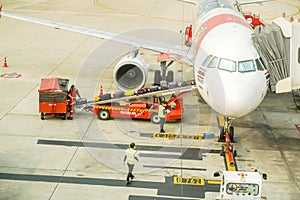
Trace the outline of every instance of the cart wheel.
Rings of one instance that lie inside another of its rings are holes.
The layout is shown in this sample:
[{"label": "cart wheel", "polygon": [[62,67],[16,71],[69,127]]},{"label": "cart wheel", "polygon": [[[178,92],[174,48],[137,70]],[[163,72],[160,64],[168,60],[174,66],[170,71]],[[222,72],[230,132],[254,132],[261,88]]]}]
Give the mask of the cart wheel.
[{"label": "cart wheel", "polygon": [[45,114],[46,113],[41,112],[41,120],[45,120],[45,116],[44,118]]},{"label": "cart wheel", "polygon": [[110,115],[109,111],[105,110],[100,110],[99,109],[98,114],[99,119],[103,120],[107,120],[110,119]]},{"label": "cart wheel", "polygon": [[151,122],[155,124],[159,124],[160,123],[160,119],[157,113],[153,113],[150,118]]}]

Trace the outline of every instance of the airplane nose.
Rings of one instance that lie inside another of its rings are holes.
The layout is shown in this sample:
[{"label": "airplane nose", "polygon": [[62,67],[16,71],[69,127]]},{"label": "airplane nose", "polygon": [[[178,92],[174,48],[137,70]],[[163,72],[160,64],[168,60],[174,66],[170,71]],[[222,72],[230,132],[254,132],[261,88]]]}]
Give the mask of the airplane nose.
[{"label": "airplane nose", "polygon": [[224,105],[224,112],[226,116],[237,117],[241,117],[246,115],[256,109],[260,102],[259,94],[257,88],[254,86],[248,83],[240,82],[230,82],[224,85],[224,94],[225,98]]}]

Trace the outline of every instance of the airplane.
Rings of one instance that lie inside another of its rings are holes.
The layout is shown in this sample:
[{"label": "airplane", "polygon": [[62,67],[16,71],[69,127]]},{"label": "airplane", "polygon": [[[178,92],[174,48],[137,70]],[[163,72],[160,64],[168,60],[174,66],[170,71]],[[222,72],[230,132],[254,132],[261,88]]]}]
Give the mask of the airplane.
[{"label": "airplane", "polygon": [[[56,22],[8,13],[4,12],[0,10],[0,16],[8,17],[70,31],[119,42],[131,45],[137,49],[119,61],[114,70],[114,78],[118,87],[123,90],[137,89],[142,88],[145,84],[147,79],[147,75],[144,62],[138,54],[140,48],[154,51],[160,53],[158,61],[161,63],[161,71],[155,71],[154,81],[160,81],[166,79],[167,67],[174,61],[178,61],[193,67],[195,85],[201,96],[211,108],[224,117],[224,127],[220,134],[234,132],[231,128],[232,121],[236,118],[245,116],[253,111],[261,104],[268,90],[269,77],[269,73],[263,64],[257,51],[251,41],[251,36],[253,29],[245,19],[239,9],[242,4],[236,1],[238,6],[234,5],[227,0],[203,0],[199,1],[187,0],[180,0],[187,3],[193,3],[197,7],[197,11],[193,26],[193,32],[192,45],[189,47],[182,45],[179,47],[166,43],[137,38],[121,35],[115,33]],[[167,66],[165,58],[172,60]],[[264,2],[261,0],[257,0],[249,3]],[[229,136],[233,139],[233,133]]]}]

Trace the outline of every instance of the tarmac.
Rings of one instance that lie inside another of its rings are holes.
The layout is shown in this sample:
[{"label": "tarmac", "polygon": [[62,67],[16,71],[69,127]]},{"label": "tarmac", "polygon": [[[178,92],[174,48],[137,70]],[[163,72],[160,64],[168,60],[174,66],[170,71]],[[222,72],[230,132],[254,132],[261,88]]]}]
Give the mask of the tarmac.
[{"label": "tarmac", "polygon": [[[193,91],[184,98],[184,118],[179,122],[169,122],[165,124],[166,132],[182,136],[175,138],[152,137],[160,128],[149,121],[122,119],[101,121],[92,113],[76,109],[74,120],[63,120],[59,118],[40,119],[38,89],[42,78],[53,77],[67,78],[79,88],[81,96],[92,99],[99,94],[100,84],[105,92],[114,92],[116,88],[112,79],[113,67],[120,57],[131,49],[128,46],[83,35],[7,18],[0,17],[0,56],[1,66],[6,56],[8,67],[0,67],[0,139],[1,143],[0,160],[0,200],[62,200],[67,199],[142,200],[210,199],[217,196],[219,191],[218,178],[212,176],[215,171],[225,170],[224,159],[220,156],[221,144],[215,139],[198,139],[189,135],[202,135],[209,132],[219,136],[216,113]],[[300,196],[300,117],[290,93],[278,94],[268,92],[264,101],[253,113],[234,121],[236,158],[238,169],[252,171],[256,169],[268,175],[268,180],[264,181],[262,192],[267,199],[276,200],[298,200]],[[180,31],[193,21],[193,5],[171,0],[140,0],[90,1],[28,0],[24,1],[2,0],[3,11],[115,32],[154,38],[176,42],[181,39]],[[299,20],[300,1],[293,0],[283,1],[275,1],[245,6],[243,9],[258,13],[267,23],[284,13]],[[130,142],[136,142],[140,160],[134,168],[135,179],[130,185],[126,186],[127,167],[123,163],[124,152]],[[142,50],[141,54],[148,64],[150,78],[158,65],[155,60],[157,54]],[[191,78],[192,69],[176,64],[174,68],[176,79]],[[186,180],[193,179],[194,185]]]}]

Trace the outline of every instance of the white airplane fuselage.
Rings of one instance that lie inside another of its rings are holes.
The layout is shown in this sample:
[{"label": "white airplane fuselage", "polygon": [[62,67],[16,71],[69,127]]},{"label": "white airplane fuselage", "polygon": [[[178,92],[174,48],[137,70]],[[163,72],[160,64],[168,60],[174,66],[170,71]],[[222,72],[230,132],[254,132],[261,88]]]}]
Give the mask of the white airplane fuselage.
[{"label": "white airplane fuselage", "polygon": [[251,41],[251,35],[253,30],[244,18],[242,14],[235,9],[227,0],[202,0],[198,6],[198,11],[194,26],[192,51],[195,53],[194,60],[194,73],[196,85],[200,94],[207,103],[217,112],[227,117],[233,118],[245,116],[257,108],[263,100],[267,92],[269,77],[268,71],[264,68],[259,55]]}]

